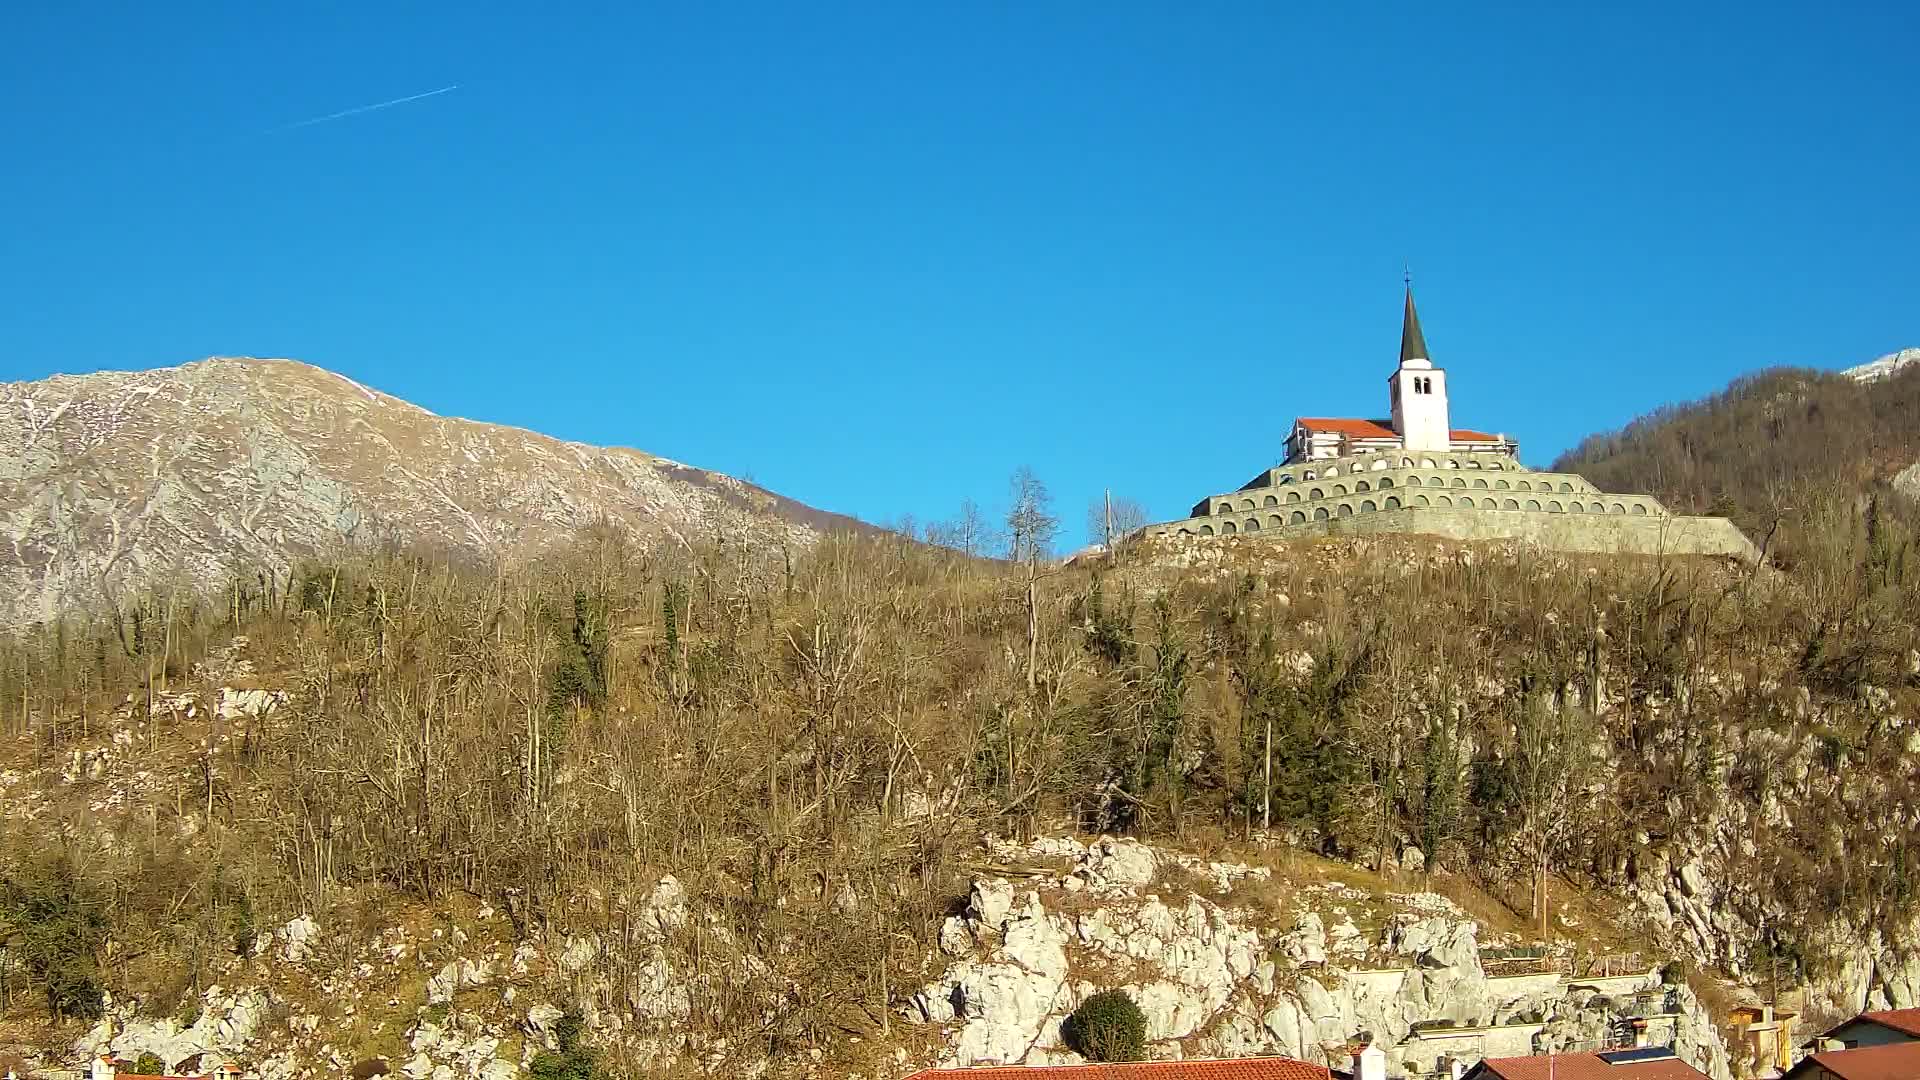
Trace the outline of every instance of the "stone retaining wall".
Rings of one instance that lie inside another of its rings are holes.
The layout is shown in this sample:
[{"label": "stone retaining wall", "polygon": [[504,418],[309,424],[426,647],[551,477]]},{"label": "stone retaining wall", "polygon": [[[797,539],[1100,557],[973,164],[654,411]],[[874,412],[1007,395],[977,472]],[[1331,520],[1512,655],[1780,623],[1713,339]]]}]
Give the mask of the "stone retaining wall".
[{"label": "stone retaining wall", "polygon": [[[1355,513],[1351,516],[1265,526],[1250,534],[1278,538],[1391,533],[1432,535],[1461,540],[1515,539],[1558,550],[1600,553],[1703,555],[1732,556],[1752,562],[1760,554],[1750,540],[1726,519],[1649,513],[1639,515],[1613,512],[1611,506],[1644,497],[1604,496],[1609,512],[1576,514],[1522,509],[1497,510],[1420,506]],[[1228,518],[1202,517],[1148,527],[1144,535],[1219,535],[1216,531]]]}]

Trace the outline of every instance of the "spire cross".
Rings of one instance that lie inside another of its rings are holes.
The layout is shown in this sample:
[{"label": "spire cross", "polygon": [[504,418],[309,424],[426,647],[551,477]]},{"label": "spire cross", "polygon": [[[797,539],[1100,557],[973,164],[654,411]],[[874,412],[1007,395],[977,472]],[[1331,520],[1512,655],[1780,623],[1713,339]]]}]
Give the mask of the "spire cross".
[{"label": "spire cross", "polygon": [[1411,279],[1410,262],[1405,267],[1403,274],[1403,282],[1409,289],[1411,284]]}]

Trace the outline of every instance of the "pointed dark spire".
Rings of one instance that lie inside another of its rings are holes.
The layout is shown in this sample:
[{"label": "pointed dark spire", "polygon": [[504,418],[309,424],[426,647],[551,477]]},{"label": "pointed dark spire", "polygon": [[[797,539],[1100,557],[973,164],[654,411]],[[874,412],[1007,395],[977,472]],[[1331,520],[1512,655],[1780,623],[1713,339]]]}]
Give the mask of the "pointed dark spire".
[{"label": "pointed dark spire", "polygon": [[1430,359],[1419,322],[1409,282],[1406,289],[1400,361],[1403,364],[1412,359]]}]

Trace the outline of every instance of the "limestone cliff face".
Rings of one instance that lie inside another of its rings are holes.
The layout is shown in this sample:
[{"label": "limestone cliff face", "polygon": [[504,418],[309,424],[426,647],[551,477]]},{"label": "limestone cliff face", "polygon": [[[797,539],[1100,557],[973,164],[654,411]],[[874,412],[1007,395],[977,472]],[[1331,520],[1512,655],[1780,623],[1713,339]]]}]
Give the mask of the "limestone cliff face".
[{"label": "limestone cliff face", "polygon": [[[1884,799],[1884,783],[1858,762],[1839,761],[1837,780],[1816,762],[1827,750],[1811,736],[1795,740],[1774,731],[1737,731],[1732,753],[1776,762],[1775,781],[1757,808],[1736,799],[1715,800],[1693,833],[1677,844],[1643,844],[1626,869],[1626,894],[1677,951],[1764,989],[1771,977],[1752,949],[1767,927],[1790,936],[1806,964],[1806,1009],[1825,1021],[1865,1011],[1920,1006],[1920,924],[1910,915],[1884,919],[1832,906],[1814,916],[1795,909],[1790,898],[1757,887],[1752,868],[1780,856],[1778,835],[1809,836],[1823,862],[1833,867],[1858,859],[1858,839],[1829,814],[1810,812],[1820,793],[1883,828],[1911,828],[1895,811],[1872,812]],[[1905,754],[1920,753],[1920,729],[1892,707],[1891,697],[1883,691],[1866,693],[1861,707],[1898,738]],[[1909,657],[1913,677],[1920,680],[1920,653]],[[1790,989],[1797,980],[1790,966],[1785,980]]]},{"label": "limestone cliff face", "polygon": [[[952,964],[905,1007],[907,1016],[946,1031],[946,1064],[1078,1062],[1060,1034],[1062,1021],[1093,992],[1122,986],[1143,1009],[1156,1057],[1202,1057],[1277,1054],[1340,1065],[1348,1043],[1364,1031],[1386,1052],[1390,1074],[1416,1076],[1442,1072],[1442,1060],[1595,1049],[1608,1045],[1616,1024],[1629,1017],[1648,1017],[1650,1041],[1673,1045],[1679,1055],[1718,1080],[1731,1076],[1726,1045],[1686,986],[1663,986],[1654,970],[1604,978],[1572,978],[1551,969],[1491,974],[1482,963],[1481,927],[1446,899],[1432,894],[1395,895],[1388,914],[1365,905],[1366,930],[1355,924],[1365,894],[1337,883],[1292,892],[1288,911],[1261,910],[1266,870],[1199,860],[1107,838],[1082,848],[1073,840],[1040,840],[1029,854],[1074,857],[1072,872],[1017,888],[1002,878],[976,881],[965,913],[948,919],[938,943]],[[1210,882],[1218,900],[1168,887],[1160,878],[1167,867]]]},{"label": "limestone cliff face", "polygon": [[0,625],[17,625],[154,586],[221,587],[235,575],[283,572],[294,559],[359,544],[421,544],[480,559],[533,556],[603,519],[630,527],[645,538],[721,533],[761,542],[804,544],[825,529],[854,524],[738,481],[634,450],[597,448],[498,425],[442,417],[315,367],[292,361],[222,358],[149,371],[54,377],[40,382],[0,384]]},{"label": "limestone cliff face", "polygon": [[[889,1039],[869,1030],[859,1080],[892,1080],[931,1064],[1072,1063],[1080,1059],[1061,1042],[1061,1021],[1095,991],[1123,987],[1143,1007],[1155,1058],[1280,1054],[1341,1065],[1350,1039],[1369,1032],[1395,1076],[1439,1076],[1443,1061],[1607,1046],[1622,1019],[1643,1017],[1650,1037],[1717,1080],[1733,1076],[1726,1046],[1691,993],[1648,972],[1573,979],[1559,972],[1488,970],[1482,952],[1500,940],[1442,897],[1424,892],[1378,897],[1335,881],[1303,888],[1275,883],[1266,869],[1215,862],[1130,841],[1052,837],[1022,845],[996,844],[995,859],[1064,862],[1068,872],[1012,883],[1003,877],[976,880],[964,913],[947,919],[937,941],[937,974],[907,1001]],[[712,916],[707,903],[667,875],[634,903],[624,961],[599,936],[518,930],[508,916],[484,905],[419,923],[400,914],[384,929],[357,931],[305,915],[259,934],[243,955],[223,960],[189,1016],[165,1016],[133,1000],[108,1000],[106,1016],[37,1066],[70,1078],[59,1066],[102,1053],[155,1056],[170,1066],[212,1055],[240,1061],[264,1080],[342,1073],[370,1056],[406,1080],[513,1080],[554,1040],[562,1003],[585,1000],[584,1023],[594,1042],[661,1071],[698,1068],[714,1075],[788,1075],[796,1062],[769,1060],[758,1044],[731,1045],[700,1035],[688,1006],[689,959],[675,949],[674,934]],[[748,965],[726,975],[741,989],[765,988],[766,970]]]}]

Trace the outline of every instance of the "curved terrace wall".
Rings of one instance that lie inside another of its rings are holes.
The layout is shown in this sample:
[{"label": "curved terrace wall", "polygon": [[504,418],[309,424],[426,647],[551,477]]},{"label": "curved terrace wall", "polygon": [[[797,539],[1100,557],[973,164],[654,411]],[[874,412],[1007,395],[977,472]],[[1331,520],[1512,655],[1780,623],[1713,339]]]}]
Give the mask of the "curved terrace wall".
[{"label": "curved terrace wall", "polygon": [[1296,462],[1265,470],[1242,488],[1279,486],[1291,483],[1371,471],[1376,472],[1394,468],[1409,469],[1523,472],[1531,471],[1510,455],[1485,452],[1414,452],[1396,448],[1329,459]]},{"label": "curved terrace wall", "polygon": [[1737,528],[1720,518],[1676,517],[1652,496],[1604,493],[1578,474],[1531,471],[1510,455],[1479,452],[1415,452],[1393,449],[1322,460],[1300,461],[1266,470],[1238,490],[1200,500],[1186,520],[1146,527],[1141,534],[1198,536],[1410,532],[1464,539],[1516,538],[1563,550],[1733,555],[1745,559],[1758,558],[1757,550]]},{"label": "curved terrace wall", "polygon": [[[1555,512],[1610,512],[1618,499],[1622,513],[1663,514],[1668,511],[1651,496],[1618,496],[1605,494],[1576,474],[1447,472],[1397,468],[1308,480],[1267,488],[1244,488],[1235,492],[1212,496],[1195,506],[1192,517],[1219,517],[1264,513],[1296,507],[1371,497],[1379,510],[1390,500],[1399,505],[1453,505],[1465,497],[1473,497],[1477,507],[1492,498],[1494,509],[1537,509]],[[1510,499],[1519,505],[1505,506]]]},{"label": "curved terrace wall", "polygon": [[[1600,513],[1517,509],[1489,509],[1478,502],[1471,510],[1460,506],[1420,505],[1371,510],[1357,509],[1294,521],[1289,517],[1278,526],[1265,514],[1257,519],[1203,516],[1146,528],[1143,535],[1257,535],[1284,538],[1323,535],[1417,533],[1463,540],[1517,539],[1561,550],[1607,553],[1722,555],[1751,560],[1758,557],[1757,549],[1734,525],[1722,518],[1677,516],[1648,508],[1637,514],[1625,508],[1631,504],[1659,506],[1647,496],[1604,496],[1606,510]],[[1368,500],[1352,498],[1333,503],[1335,507]],[[1243,528],[1252,519],[1258,527]]]}]

